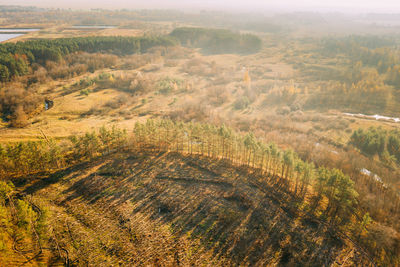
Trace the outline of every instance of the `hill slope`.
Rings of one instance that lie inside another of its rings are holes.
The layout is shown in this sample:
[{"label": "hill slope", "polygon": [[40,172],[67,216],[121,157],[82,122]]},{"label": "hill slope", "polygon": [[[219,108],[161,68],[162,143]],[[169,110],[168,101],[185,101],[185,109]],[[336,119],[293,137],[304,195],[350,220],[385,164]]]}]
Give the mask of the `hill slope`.
[{"label": "hill slope", "polygon": [[[43,255],[37,261],[58,262],[81,265],[92,264],[98,266],[119,265],[157,266],[188,265],[228,266],[240,264],[258,266],[272,265],[315,266],[338,264],[349,266],[356,262],[368,265],[367,259],[347,240],[306,214],[300,214],[292,196],[275,179],[251,173],[245,168],[234,167],[226,162],[198,156],[185,156],[175,153],[147,153],[119,152],[95,160],[89,163],[83,163],[45,177],[32,178],[18,188],[25,194],[32,195],[32,202],[48,207],[49,242],[43,246],[50,249],[51,255]],[[15,260],[22,255],[16,254],[8,259]],[[9,265],[14,262],[2,262]]]}]

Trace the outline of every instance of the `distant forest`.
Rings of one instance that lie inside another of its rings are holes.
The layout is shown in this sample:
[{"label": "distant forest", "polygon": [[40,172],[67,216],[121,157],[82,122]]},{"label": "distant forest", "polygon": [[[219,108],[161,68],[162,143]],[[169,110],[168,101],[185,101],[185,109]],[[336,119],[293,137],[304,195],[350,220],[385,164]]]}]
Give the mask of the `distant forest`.
[{"label": "distant forest", "polygon": [[203,52],[211,54],[232,53],[248,54],[257,52],[260,50],[262,43],[261,39],[254,35],[248,34],[240,34],[224,29],[214,29],[196,28],[185,27],[176,29],[170,34],[179,40],[183,45],[202,48]]},{"label": "distant forest", "polygon": [[91,37],[63,38],[51,40],[45,39],[32,40],[24,42],[10,43],[0,44],[0,82],[5,82],[9,81],[14,77],[22,76],[29,73],[29,67],[36,63],[44,66],[49,61],[58,62],[66,55],[76,52],[99,53],[109,53],[121,56],[131,54],[144,53],[150,48],[160,46],[170,46],[177,45],[178,41],[184,44],[191,44],[191,46],[202,48],[206,52],[214,54],[225,53],[254,53],[260,50],[262,42],[257,36],[249,34],[240,34],[234,33],[228,30],[193,28],[178,28],[169,35],[165,36],[133,37]]},{"label": "distant forest", "polygon": [[161,37],[93,37],[65,38],[52,40],[44,39],[13,43],[0,44],[0,81],[4,82],[10,80],[14,77],[28,74],[30,66],[35,63],[43,65],[48,61],[58,62],[66,55],[79,51],[82,52],[94,53],[103,52],[122,55],[146,52],[149,48],[157,46],[171,46],[176,44],[176,41],[167,36]]}]

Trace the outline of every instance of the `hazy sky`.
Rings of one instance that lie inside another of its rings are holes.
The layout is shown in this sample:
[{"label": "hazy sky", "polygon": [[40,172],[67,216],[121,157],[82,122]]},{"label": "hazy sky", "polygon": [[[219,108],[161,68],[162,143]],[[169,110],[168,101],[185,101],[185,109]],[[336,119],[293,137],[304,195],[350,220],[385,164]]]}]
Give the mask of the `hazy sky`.
[{"label": "hazy sky", "polygon": [[46,7],[55,7],[81,9],[94,8],[106,8],[110,9],[131,8],[188,8],[233,9],[240,10],[255,10],[259,11],[266,10],[302,10],[333,11],[345,11],[353,13],[364,12],[400,12],[400,0],[337,0],[333,1],[319,0],[229,0],[94,0],[12,0],[0,0],[0,5],[24,5]]}]

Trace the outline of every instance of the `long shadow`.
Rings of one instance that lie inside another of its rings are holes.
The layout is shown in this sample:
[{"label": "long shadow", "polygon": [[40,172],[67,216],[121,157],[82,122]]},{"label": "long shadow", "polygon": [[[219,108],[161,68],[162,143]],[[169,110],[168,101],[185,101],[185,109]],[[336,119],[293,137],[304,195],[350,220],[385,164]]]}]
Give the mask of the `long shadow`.
[{"label": "long shadow", "polygon": [[212,180],[202,180],[189,177],[175,177],[161,176],[157,176],[156,179],[168,180],[176,182],[194,183],[194,184],[198,183],[205,184],[211,184],[224,186],[228,187],[232,187],[232,184],[224,181]]},{"label": "long shadow", "polygon": [[[90,165],[91,163],[87,162],[83,162],[72,166],[62,170],[56,172],[41,178],[36,181],[32,184],[24,188],[23,192],[27,194],[34,194],[34,193],[43,189],[53,184],[57,183],[65,177],[80,170],[84,169]],[[73,176],[78,176],[78,173]]]},{"label": "long shadow", "polygon": [[[343,243],[331,237],[327,230],[320,227],[317,222],[311,224],[299,217],[299,213],[290,204],[295,200],[288,191],[269,180],[256,174],[248,174],[243,169],[239,171],[218,161],[203,160],[197,157],[193,158],[168,154],[157,154],[152,156],[146,155],[128,156],[113,160],[107,163],[96,172],[85,176],[79,172],[84,168],[100,164],[104,161],[97,161],[92,165],[84,163],[51,175],[47,178],[37,182],[26,189],[26,193],[33,193],[61,180],[66,175],[72,175],[73,181],[63,193],[68,195],[60,204],[79,198],[93,206],[101,199],[101,205],[129,202],[133,203],[132,214],[137,213],[147,214],[155,222],[171,226],[175,236],[180,237],[187,236],[200,241],[203,247],[213,252],[215,257],[229,257],[236,265],[265,265],[272,255],[280,255],[279,266],[323,266],[326,262],[320,255],[329,255],[327,262],[332,263],[336,254],[342,249]],[[199,171],[199,176],[186,176],[193,172],[193,168]],[[217,173],[228,173],[229,177],[222,177]],[[316,238],[322,242],[316,243]]]}]

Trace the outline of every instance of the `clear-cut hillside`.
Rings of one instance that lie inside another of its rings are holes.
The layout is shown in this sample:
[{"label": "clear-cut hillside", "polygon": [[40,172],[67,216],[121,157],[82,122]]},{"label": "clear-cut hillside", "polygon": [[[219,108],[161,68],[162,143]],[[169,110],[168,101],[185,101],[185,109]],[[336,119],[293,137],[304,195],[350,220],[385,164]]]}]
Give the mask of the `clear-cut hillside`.
[{"label": "clear-cut hillside", "polygon": [[[367,260],[351,242],[309,215],[298,212],[294,199],[277,180],[253,173],[246,168],[234,167],[226,162],[195,156],[185,156],[175,153],[121,153],[104,156],[89,163],[84,163],[39,179],[34,178],[21,188],[24,194],[32,195],[33,202],[45,204],[48,208],[51,236],[48,243],[42,245],[52,251],[37,258],[38,262],[56,263],[67,262],[72,265],[110,266],[118,264],[136,266],[187,266],[191,265],[224,266],[248,265],[255,266],[318,266],[336,264],[350,265],[354,262],[368,264]],[[13,264],[19,256],[16,252],[13,257],[8,257],[6,264]]]}]

